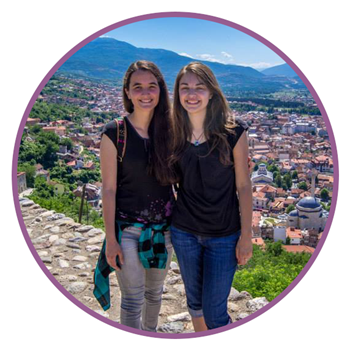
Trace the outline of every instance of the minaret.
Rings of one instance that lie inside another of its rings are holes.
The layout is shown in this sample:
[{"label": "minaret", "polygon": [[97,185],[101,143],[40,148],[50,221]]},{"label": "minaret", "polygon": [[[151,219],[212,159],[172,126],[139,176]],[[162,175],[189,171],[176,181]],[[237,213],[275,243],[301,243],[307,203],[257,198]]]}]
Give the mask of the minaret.
[{"label": "minaret", "polygon": [[311,197],[315,198],[315,180],[317,175],[317,171],[314,167],[312,170],[312,174],[311,189]]}]

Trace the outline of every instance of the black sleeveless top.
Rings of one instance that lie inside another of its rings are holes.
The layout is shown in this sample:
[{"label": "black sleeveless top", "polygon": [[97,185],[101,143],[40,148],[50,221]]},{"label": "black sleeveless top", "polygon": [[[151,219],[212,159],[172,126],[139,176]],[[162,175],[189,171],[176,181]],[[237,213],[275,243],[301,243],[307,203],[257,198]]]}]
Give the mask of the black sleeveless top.
[{"label": "black sleeveless top", "polygon": [[[135,129],[129,120],[125,117],[127,130],[126,148],[122,163],[118,162],[117,177],[116,212],[116,220],[131,222],[150,223],[160,223],[169,220],[171,215],[174,201],[173,194],[171,186],[161,186],[154,176],[148,174],[147,170],[149,158],[149,139],[142,138]],[[114,120],[105,125],[102,133],[108,136],[117,148],[117,127]]]},{"label": "black sleeveless top", "polygon": [[[239,204],[236,190],[234,167],[230,166],[224,166],[219,160],[219,151],[216,149],[209,155],[205,157],[210,148],[210,140],[197,146],[189,142],[187,147],[178,165],[181,179],[179,183],[179,187],[176,204],[173,215],[172,225],[181,230],[201,236],[214,236],[218,237],[232,234],[241,229],[240,220]],[[230,145],[233,149],[243,132],[248,129],[248,125],[239,119],[236,119],[237,126],[233,129],[234,133],[227,136]],[[233,156],[231,151],[231,161]]]}]

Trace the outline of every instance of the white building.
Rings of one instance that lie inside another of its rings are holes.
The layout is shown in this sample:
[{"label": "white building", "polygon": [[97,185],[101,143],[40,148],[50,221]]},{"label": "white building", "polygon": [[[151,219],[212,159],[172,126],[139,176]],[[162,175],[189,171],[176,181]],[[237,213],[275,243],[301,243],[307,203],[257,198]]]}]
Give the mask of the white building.
[{"label": "white building", "polygon": [[267,171],[266,165],[264,164],[260,164],[257,171],[253,172],[252,175],[251,179],[253,184],[259,184],[257,183],[264,184],[268,184],[273,182],[273,176],[272,172]]}]

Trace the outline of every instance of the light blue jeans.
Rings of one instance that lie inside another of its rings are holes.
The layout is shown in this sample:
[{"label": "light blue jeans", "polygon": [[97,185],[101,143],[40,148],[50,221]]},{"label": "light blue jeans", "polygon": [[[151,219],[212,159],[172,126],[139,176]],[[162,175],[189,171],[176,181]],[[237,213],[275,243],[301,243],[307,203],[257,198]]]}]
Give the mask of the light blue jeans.
[{"label": "light blue jeans", "polygon": [[121,302],[120,323],[133,328],[154,332],[157,330],[158,318],[161,306],[164,281],[169,268],[172,256],[173,250],[170,238],[170,232],[165,232],[165,242],[168,254],[167,264],[165,269],[145,269],[139,260],[138,251],[138,241],[141,234],[141,228],[131,227],[126,228],[123,232],[121,242],[121,247],[123,252],[124,260],[121,271],[116,271],[117,278],[121,293]]}]

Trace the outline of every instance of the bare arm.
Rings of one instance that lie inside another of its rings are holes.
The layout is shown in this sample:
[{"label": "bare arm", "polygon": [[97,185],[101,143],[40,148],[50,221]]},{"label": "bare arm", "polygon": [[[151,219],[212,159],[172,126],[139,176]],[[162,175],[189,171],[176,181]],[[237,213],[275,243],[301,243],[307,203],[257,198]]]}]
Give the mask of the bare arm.
[{"label": "bare arm", "polygon": [[252,255],[252,209],[252,189],[247,161],[248,157],[248,142],[246,132],[244,132],[241,136],[233,150],[233,155],[235,164],[236,186],[238,193],[241,217],[241,237],[237,245],[237,258],[239,264],[245,264]]},{"label": "bare arm", "polygon": [[102,199],[103,215],[106,231],[106,255],[108,264],[115,269],[120,270],[116,265],[116,256],[118,255],[121,263],[123,263],[123,257],[121,249],[115,237],[115,203],[117,187],[117,151],[114,144],[107,136],[103,135],[102,138],[100,148],[100,163],[102,179]]}]

